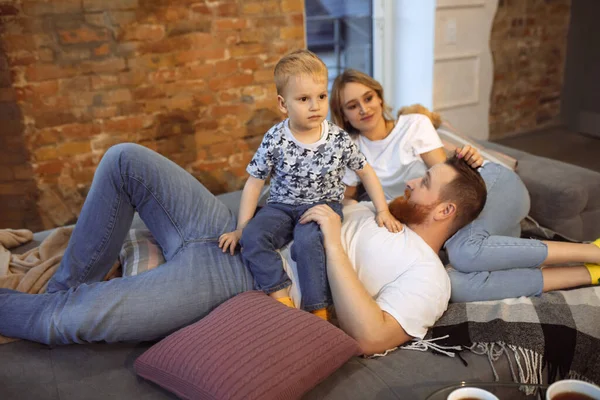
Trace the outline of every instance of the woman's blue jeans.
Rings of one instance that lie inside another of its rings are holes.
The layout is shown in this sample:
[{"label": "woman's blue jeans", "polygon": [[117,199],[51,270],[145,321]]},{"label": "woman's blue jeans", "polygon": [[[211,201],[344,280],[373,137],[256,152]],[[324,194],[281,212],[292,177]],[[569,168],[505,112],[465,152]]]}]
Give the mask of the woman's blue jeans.
[{"label": "woman's blue jeans", "polygon": [[[235,229],[236,222],[231,212],[189,173],[159,154],[135,144],[120,144],[109,149],[98,166],[93,182],[59,269],[49,283],[46,294],[33,295],[0,289],[0,334],[50,344],[155,340],[200,319],[221,303],[238,294],[253,288],[253,278],[238,255],[232,256],[219,250],[217,239],[223,233]],[[162,266],[139,275],[105,281],[101,281],[116,259],[136,210],[163,250],[166,261]]]},{"label": "woman's blue jeans", "polygon": [[458,302],[493,300],[513,297],[538,295],[542,292],[543,284],[542,274],[539,267],[547,257],[547,245],[537,240],[520,238],[520,221],[527,216],[530,206],[529,195],[523,183],[515,172],[494,163],[487,163],[479,170],[487,186],[487,199],[484,209],[477,219],[460,230],[447,241],[445,245],[452,268],[448,272],[450,277],[452,290],[451,301]]}]

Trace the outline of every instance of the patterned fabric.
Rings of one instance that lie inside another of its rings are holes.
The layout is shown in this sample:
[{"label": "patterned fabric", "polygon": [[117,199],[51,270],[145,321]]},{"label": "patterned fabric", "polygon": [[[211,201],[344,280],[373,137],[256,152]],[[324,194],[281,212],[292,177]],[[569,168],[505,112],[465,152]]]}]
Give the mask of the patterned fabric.
[{"label": "patterned fabric", "polygon": [[457,303],[450,304],[448,310],[429,332],[425,339],[441,338],[435,342],[444,346],[457,346],[461,349],[468,348],[474,352],[487,355],[491,360],[496,359],[503,353],[512,355],[520,376],[512,376],[519,383],[541,383],[543,369],[547,369],[549,383],[559,378],[577,378],[600,384],[600,287],[588,287],[574,290],[549,292],[537,297],[528,298],[524,297],[487,302]]},{"label": "patterned fabric", "polygon": [[131,276],[139,274],[157,267],[165,262],[165,260],[160,247],[148,229],[131,229],[125,239],[119,255],[119,259],[122,266],[123,276]]},{"label": "patterned fabric", "polygon": [[296,141],[288,126],[288,119],[272,127],[265,135],[261,144],[247,168],[247,172],[252,176],[264,180],[271,175],[271,183],[269,203],[280,203],[296,205],[328,201],[340,202],[343,198],[345,186],[342,181],[346,166],[352,170],[360,170],[367,164],[365,159],[347,133],[329,121],[323,121],[323,136],[318,142],[311,144],[303,144]]}]

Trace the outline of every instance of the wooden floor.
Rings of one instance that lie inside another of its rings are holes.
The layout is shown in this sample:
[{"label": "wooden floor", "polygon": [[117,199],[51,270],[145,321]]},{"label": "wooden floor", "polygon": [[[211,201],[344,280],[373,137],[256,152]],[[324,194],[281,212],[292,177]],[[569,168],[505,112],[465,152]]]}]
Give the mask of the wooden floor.
[{"label": "wooden floor", "polygon": [[494,141],[498,143],[534,154],[566,162],[577,165],[600,172],[600,137],[586,135],[570,131],[563,127],[555,127]]}]

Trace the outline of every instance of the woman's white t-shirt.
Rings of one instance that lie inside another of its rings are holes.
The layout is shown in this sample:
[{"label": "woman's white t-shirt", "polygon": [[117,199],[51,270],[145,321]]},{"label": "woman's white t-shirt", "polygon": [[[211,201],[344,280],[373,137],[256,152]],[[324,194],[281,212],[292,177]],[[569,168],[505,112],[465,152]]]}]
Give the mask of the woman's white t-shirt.
[{"label": "woman's white t-shirt", "polygon": [[[424,176],[427,168],[420,155],[444,146],[428,117],[420,114],[409,114],[400,116],[394,128],[384,140],[372,141],[361,135],[357,136],[354,140],[374,170],[382,185],[387,201],[391,200],[404,194],[405,187],[407,181]],[[357,186],[360,182],[358,175],[353,171],[347,169],[343,181],[347,186]]]},{"label": "woman's white t-shirt", "polygon": [[[390,314],[410,336],[423,338],[427,331],[441,316],[446,309],[450,298],[450,280],[438,256],[420,236],[406,226],[398,233],[391,233],[384,227],[379,227],[374,219],[375,208],[370,201],[343,207],[344,219],[341,236],[343,246],[360,281],[382,310]],[[301,294],[297,274],[297,266],[290,254],[291,243],[281,250],[285,270],[292,281],[290,294],[297,306],[301,305]]]}]

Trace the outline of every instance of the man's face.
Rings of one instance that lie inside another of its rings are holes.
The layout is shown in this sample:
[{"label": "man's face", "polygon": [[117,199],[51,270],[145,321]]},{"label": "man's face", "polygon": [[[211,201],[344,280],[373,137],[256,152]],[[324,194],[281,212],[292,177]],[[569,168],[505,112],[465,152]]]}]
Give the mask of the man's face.
[{"label": "man's face", "polygon": [[329,109],[327,89],[327,80],[308,75],[295,76],[290,78],[283,92],[283,96],[278,96],[280,109],[290,118],[290,127],[292,131],[301,133],[318,129],[326,117]]},{"label": "man's face", "polygon": [[429,169],[424,177],[408,181],[405,195],[395,199],[389,205],[390,211],[398,220],[408,225],[419,225],[427,222],[434,218],[434,214],[438,211],[438,207],[441,203],[440,198],[440,193],[443,188],[454,179],[456,172],[448,165],[442,163],[436,165]]}]

